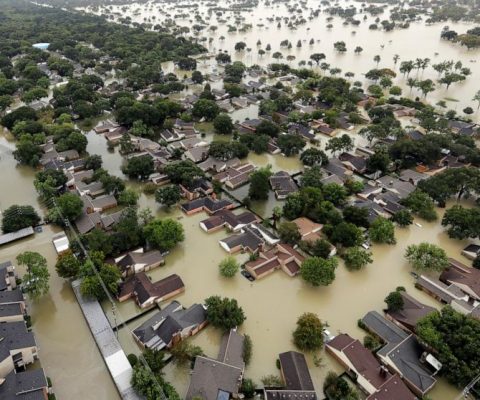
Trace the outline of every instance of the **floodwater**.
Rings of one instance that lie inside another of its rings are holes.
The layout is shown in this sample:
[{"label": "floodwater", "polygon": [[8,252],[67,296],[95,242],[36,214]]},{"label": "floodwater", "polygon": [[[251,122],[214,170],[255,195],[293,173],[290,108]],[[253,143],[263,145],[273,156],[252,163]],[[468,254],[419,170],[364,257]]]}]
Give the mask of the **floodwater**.
[{"label": "floodwater", "polygon": [[[58,277],[55,270],[56,254],[52,241],[52,236],[60,231],[50,226],[44,226],[42,233],[1,248],[0,253],[0,262],[11,260],[15,264],[16,256],[25,251],[37,251],[47,259],[50,273],[50,292],[36,302],[28,301],[29,313],[32,317],[33,329],[37,342],[41,364],[52,381],[54,389],[58,399],[85,400],[96,400],[100,399],[117,400],[119,396],[97,348],[68,282]],[[37,195],[33,185],[34,171],[27,167],[17,166],[12,154],[14,143],[3,135],[0,138],[0,178],[0,211],[16,203],[33,205],[41,214],[43,210],[37,199]],[[20,277],[25,273],[24,269],[16,267]]]},{"label": "floodwater", "polygon": [[[239,274],[232,279],[222,278],[218,271],[218,264],[227,255],[217,242],[230,234],[224,231],[207,234],[199,226],[199,222],[208,216],[202,213],[185,217],[177,208],[170,212],[170,217],[179,219],[186,231],[186,240],[167,256],[165,266],[149,272],[154,281],[173,273],[179,274],[185,283],[186,291],[175,299],[186,306],[202,301],[212,294],[236,298],[248,317],[240,330],[250,335],[254,345],[253,358],[245,374],[259,383],[262,376],[270,374],[279,374],[274,363],[279,353],[295,349],[291,339],[297,318],[304,312],[313,312],[329,324],[332,333],[346,332],[361,340],[366,333],[357,327],[357,320],[370,310],[381,311],[384,306],[383,300],[387,294],[398,286],[403,286],[420,301],[437,307],[441,306],[424,293],[414,288],[414,281],[409,267],[403,257],[405,249],[410,244],[428,241],[442,246],[450,256],[468,262],[459,255],[466,242],[450,240],[439,223],[427,223],[419,221],[424,227],[413,226],[407,229],[397,229],[397,246],[377,245],[372,248],[374,262],[362,271],[350,272],[340,262],[334,283],[327,287],[313,288],[303,282],[300,277],[290,278],[280,270],[267,277],[252,283]],[[320,355],[322,367],[314,366],[313,355],[307,357],[316,389],[321,392],[323,380],[329,370],[340,370],[340,365],[322,351]],[[220,343],[220,332],[210,327],[193,337],[192,342],[200,346],[207,355],[215,357]],[[181,395],[185,394],[189,381],[188,368],[179,368],[172,364],[165,369],[167,379],[175,385]],[[151,315],[149,314],[120,330],[119,337],[127,353],[133,351],[138,353],[138,348],[132,343],[130,332]],[[457,390],[441,379],[429,395],[432,399],[445,400],[454,398],[458,394]],[[127,319],[139,312],[132,300],[118,305],[122,318]],[[243,263],[247,257],[241,254],[236,257]],[[108,304],[105,308],[111,319],[111,313]]]},{"label": "floodwater", "polygon": [[[400,58],[395,71],[399,74],[393,83],[402,87],[405,96],[423,97],[415,88],[412,93],[406,84],[406,77],[397,71],[401,61],[429,57],[432,64],[447,60],[462,61],[463,65],[471,69],[472,73],[464,82],[452,85],[447,91],[443,85],[426,97],[433,105],[440,100],[446,100],[449,108],[454,109],[461,115],[463,108],[470,106],[476,111],[470,118],[480,121],[480,114],[477,110],[477,103],[472,101],[474,95],[480,88],[475,84],[480,78],[479,49],[471,50],[440,39],[441,29],[446,25],[460,33],[472,28],[472,24],[462,22],[456,23],[449,22],[427,25],[422,21],[412,23],[408,29],[396,29],[390,32],[367,29],[375,18],[366,13],[367,19],[363,20],[365,14],[359,13],[354,17],[362,21],[359,26],[343,25],[344,20],[334,16],[332,21],[327,21],[329,14],[323,13],[309,20],[311,9],[323,8],[317,0],[307,0],[302,14],[297,14],[298,18],[303,17],[308,21],[292,30],[282,21],[281,27],[277,29],[277,21],[269,22],[267,18],[292,17],[287,7],[295,2],[285,3],[273,3],[267,6],[263,1],[253,10],[239,12],[244,19],[241,24],[236,23],[233,12],[224,12],[220,18],[215,12],[209,15],[205,3],[195,4],[194,8],[179,8],[179,4],[186,5],[186,1],[161,4],[150,2],[144,4],[134,3],[118,6],[112,5],[98,10],[86,9],[86,11],[98,14],[113,15],[114,20],[130,15],[132,22],[157,24],[168,18],[172,18],[180,26],[192,27],[196,22],[194,13],[197,9],[209,26],[216,26],[217,30],[213,34],[207,27],[194,36],[212,53],[226,51],[231,54],[233,61],[241,61],[249,66],[254,64],[265,65],[277,61],[271,57],[274,52],[280,51],[284,58],[278,61],[288,63],[293,67],[297,67],[300,60],[308,61],[312,53],[325,53],[327,62],[334,67],[342,68],[341,77],[346,71],[355,73],[353,80],[365,81],[364,74],[369,70],[377,67],[373,57],[380,54],[381,60],[378,67],[395,69],[393,57],[397,53]],[[430,67],[423,72],[412,71],[410,77],[437,80],[439,75]],[[199,69],[206,73],[216,67],[215,59],[199,62]],[[346,54],[339,54],[334,49],[332,44],[343,40],[348,48]],[[230,24],[239,28],[244,24],[251,24],[252,28],[244,32],[228,32]],[[235,43],[245,41],[247,50],[235,53]],[[291,49],[279,47],[282,40],[289,40],[292,45]],[[265,50],[268,43],[272,50],[262,56],[257,53],[260,48]],[[230,4],[222,0],[214,3],[218,7],[224,6],[228,9]],[[343,0],[337,3],[344,7],[352,6],[351,2]],[[378,17],[382,20],[389,18],[389,9]],[[363,52],[357,55],[353,52],[356,46],[363,47]],[[288,55],[296,57],[293,61],[286,61]],[[180,18],[181,13],[187,14],[189,18]],[[296,47],[299,40],[303,43],[301,48]],[[218,18],[225,19],[227,23],[218,22]],[[168,72],[172,71],[172,66],[166,65]],[[359,10],[361,4],[357,2],[354,5]],[[334,26],[330,29],[326,27],[330,22]],[[312,45],[308,45],[312,38],[316,42]],[[261,40],[261,45],[257,46],[257,40]]]}]

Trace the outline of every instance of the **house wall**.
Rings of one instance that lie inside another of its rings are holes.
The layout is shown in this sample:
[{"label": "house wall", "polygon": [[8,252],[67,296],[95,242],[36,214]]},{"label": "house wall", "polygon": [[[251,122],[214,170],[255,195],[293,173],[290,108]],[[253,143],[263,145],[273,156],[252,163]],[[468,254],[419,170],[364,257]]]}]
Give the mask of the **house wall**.
[{"label": "house wall", "polygon": [[23,313],[18,315],[8,316],[0,316],[0,323],[3,322],[19,322],[24,321]]},{"label": "house wall", "polygon": [[4,378],[6,376],[14,369],[14,365],[13,360],[11,356],[9,356],[0,362],[0,378]]},{"label": "house wall", "polygon": [[353,365],[343,352],[341,352],[327,345],[326,350],[345,368],[349,371],[354,372],[357,377],[357,383],[364,392],[368,394],[372,394],[376,392],[376,388],[362,376],[359,374]]}]

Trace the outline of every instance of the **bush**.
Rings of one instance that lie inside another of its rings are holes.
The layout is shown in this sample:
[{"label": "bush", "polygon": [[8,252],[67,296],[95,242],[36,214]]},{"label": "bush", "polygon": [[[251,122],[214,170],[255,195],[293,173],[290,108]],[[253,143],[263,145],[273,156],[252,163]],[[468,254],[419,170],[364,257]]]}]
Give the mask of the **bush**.
[{"label": "bush", "polygon": [[219,265],[220,274],[225,277],[230,278],[234,277],[237,273],[239,271],[240,267],[238,263],[234,257],[230,256],[221,261]]},{"label": "bush", "polygon": [[131,353],[129,354],[128,354],[127,358],[131,366],[134,367],[136,366],[138,362],[138,358],[135,354]]},{"label": "bush", "polygon": [[253,348],[253,344],[250,336],[246,334],[244,336],[243,354],[243,358],[246,365],[248,366],[251,360]]}]

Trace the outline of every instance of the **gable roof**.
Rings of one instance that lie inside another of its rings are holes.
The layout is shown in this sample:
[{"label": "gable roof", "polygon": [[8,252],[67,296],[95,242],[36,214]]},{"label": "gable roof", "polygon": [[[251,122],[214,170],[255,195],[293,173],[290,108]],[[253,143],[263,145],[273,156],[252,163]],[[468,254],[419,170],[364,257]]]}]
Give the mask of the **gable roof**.
[{"label": "gable roof", "polygon": [[308,368],[304,355],[295,351],[289,351],[279,355],[280,364],[285,382],[286,389],[291,390],[314,390],[313,383]]}]

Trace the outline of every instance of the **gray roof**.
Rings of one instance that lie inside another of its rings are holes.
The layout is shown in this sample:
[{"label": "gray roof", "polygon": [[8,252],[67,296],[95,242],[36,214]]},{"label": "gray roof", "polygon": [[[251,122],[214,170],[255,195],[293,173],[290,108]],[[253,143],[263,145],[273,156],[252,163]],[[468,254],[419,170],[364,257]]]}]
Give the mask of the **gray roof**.
[{"label": "gray roof", "polygon": [[373,311],[366,314],[362,321],[367,326],[368,330],[380,337],[386,344],[383,348],[378,351],[379,355],[390,359],[400,372],[404,379],[417,388],[420,392],[425,393],[434,385],[436,381],[432,376],[432,372],[428,371],[420,362],[421,357],[424,351],[415,337],[406,333],[393,323],[381,316],[378,312]]},{"label": "gray roof", "polygon": [[30,370],[23,372],[16,373],[12,371],[5,377],[5,381],[0,386],[0,398],[3,400],[45,400],[43,389],[48,387],[44,371],[45,370],[41,369]]},{"label": "gray roof", "polygon": [[301,390],[314,391],[314,387],[304,355],[298,352],[292,351],[281,353],[279,356],[281,367],[285,381],[286,390]]},{"label": "gray roof", "polygon": [[18,303],[13,303],[9,304],[0,304],[0,317],[8,317],[21,315],[23,314],[21,305]]},{"label": "gray roof", "polygon": [[133,334],[148,348],[159,348],[170,343],[174,334],[181,330],[190,327],[194,328],[204,323],[206,319],[206,315],[204,307],[200,304],[195,304],[184,310],[179,302],[173,301],[133,331]]},{"label": "gray roof", "polygon": [[366,325],[367,329],[382,339],[386,344],[378,353],[381,355],[385,355],[393,348],[408,337],[408,334],[406,333],[393,323],[385,318],[376,311],[370,311],[362,318],[362,322]]},{"label": "gray roof", "polygon": [[16,289],[9,291],[8,290],[4,291],[0,291],[0,304],[5,304],[22,302],[24,301],[24,297],[20,289],[16,287]]},{"label": "gray roof", "polygon": [[194,368],[191,375],[191,380],[185,400],[191,400],[196,396],[202,398],[202,400],[216,400],[225,398],[229,400],[231,394],[237,394],[239,389],[243,372],[242,369],[205,357],[200,356],[195,359]]},{"label": "gray roof", "polygon": [[420,359],[425,349],[423,349],[415,337],[412,335],[405,340],[387,354],[388,358],[392,361],[401,373],[403,377],[403,379],[408,381],[423,393],[425,393],[432,388],[436,381],[432,376],[432,373],[429,371],[421,364]]},{"label": "gray roof", "polygon": [[28,331],[25,322],[21,321],[22,322],[10,322],[8,323],[4,322],[0,323],[0,362],[10,356],[12,350],[37,346],[35,340],[33,333]]},{"label": "gray roof", "polygon": [[224,334],[217,359],[222,362],[239,368],[243,369],[245,364],[243,358],[244,341],[245,337],[233,330],[230,330],[230,332]]}]

